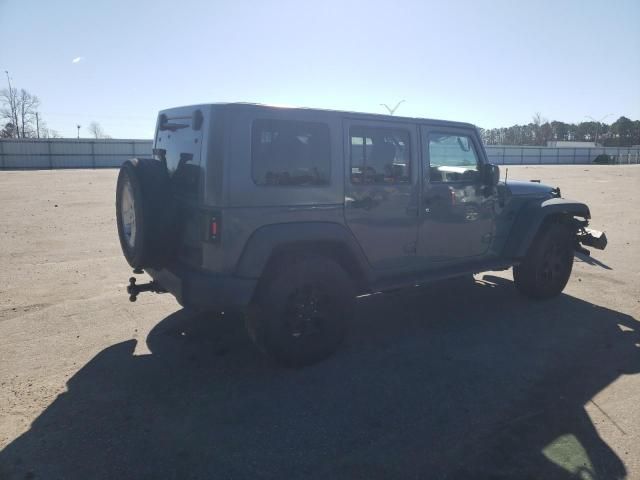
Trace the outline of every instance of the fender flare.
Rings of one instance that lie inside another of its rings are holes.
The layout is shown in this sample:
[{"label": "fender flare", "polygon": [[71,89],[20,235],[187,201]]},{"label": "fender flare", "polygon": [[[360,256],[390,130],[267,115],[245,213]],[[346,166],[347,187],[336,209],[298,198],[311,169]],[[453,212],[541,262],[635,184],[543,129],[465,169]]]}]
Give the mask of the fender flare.
[{"label": "fender flare", "polygon": [[295,222],[268,225],[257,229],[248,240],[236,266],[236,275],[251,278],[259,278],[272,255],[284,250],[318,246],[329,246],[336,249],[339,255],[349,258],[350,266],[355,267],[359,276],[364,280],[370,279],[370,268],[367,258],[351,232],[342,224],[330,222]]},{"label": "fender flare", "polygon": [[554,198],[541,201],[531,202],[522,208],[511,228],[511,232],[505,245],[503,256],[507,258],[521,258],[525,256],[537,233],[545,220],[553,216],[580,217],[587,219],[591,217],[589,208],[586,204],[562,198]]}]

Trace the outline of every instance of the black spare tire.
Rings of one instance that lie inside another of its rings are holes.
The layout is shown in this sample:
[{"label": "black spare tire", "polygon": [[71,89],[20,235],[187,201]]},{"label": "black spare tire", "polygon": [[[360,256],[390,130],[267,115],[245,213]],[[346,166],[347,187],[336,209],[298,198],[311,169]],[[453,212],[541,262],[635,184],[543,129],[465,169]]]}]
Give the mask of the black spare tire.
[{"label": "black spare tire", "polygon": [[121,166],[116,186],[116,213],[118,232],[121,248],[128,263],[135,269],[150,267],[159,268],[166,265],[172,258],[175,234],[174,230],[175,210],[169,177],[164,164],[154,159],[136,158],[127,161]]}]

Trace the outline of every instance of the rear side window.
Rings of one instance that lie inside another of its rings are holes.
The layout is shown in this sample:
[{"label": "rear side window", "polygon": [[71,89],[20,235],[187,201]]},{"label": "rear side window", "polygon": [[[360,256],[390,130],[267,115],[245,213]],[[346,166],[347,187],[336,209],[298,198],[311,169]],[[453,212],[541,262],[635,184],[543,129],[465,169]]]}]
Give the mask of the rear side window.
[{"label": "rear side window", "polygon": [[411,173],[410,139],[408,131],[399,129],[364,127],[352,127],[350,133],[351,183],[356,184],[405,184],[410,183]]},{"label": "rear side window", "polygon": [[329,185],[331,167],[329,129],[326,124],[311,122],[265,119],[253,121],[252,130],[252,178],[257,185],[304,186]]}]

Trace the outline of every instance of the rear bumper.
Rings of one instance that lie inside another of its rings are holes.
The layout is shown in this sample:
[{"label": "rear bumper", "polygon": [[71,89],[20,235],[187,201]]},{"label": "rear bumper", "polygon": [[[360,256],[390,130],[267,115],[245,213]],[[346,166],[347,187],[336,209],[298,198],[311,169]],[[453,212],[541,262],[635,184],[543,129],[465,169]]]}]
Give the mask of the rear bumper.
[{"label": "rear bumper", "polygon": [[204,310],[219,311],[241,310],[248,305],[252,297],[257,283],[257,279],[237,277],[237,276],[208,273],[193,268],[180,265],[170,267],[159,270],[151,269],[146,269],[147,273],[163,288],[173,295],[182,306],[192,308]]}]

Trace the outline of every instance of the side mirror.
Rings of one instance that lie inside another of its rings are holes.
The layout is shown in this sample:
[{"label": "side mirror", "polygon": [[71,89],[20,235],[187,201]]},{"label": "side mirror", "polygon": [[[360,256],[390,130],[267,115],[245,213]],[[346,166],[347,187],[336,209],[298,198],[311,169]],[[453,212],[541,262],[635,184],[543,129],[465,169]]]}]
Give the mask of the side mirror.
[{"label": "side mirror", "polygon": [[500,175],[500,170],[498,166],[493,164],[485,164],[483,170],[483,183],[485,186],[494,187],[499,183]]}]

